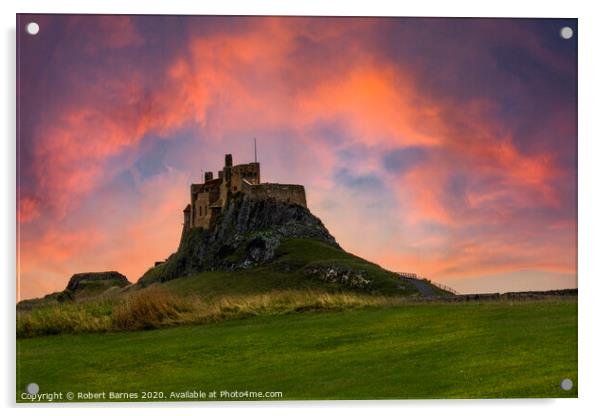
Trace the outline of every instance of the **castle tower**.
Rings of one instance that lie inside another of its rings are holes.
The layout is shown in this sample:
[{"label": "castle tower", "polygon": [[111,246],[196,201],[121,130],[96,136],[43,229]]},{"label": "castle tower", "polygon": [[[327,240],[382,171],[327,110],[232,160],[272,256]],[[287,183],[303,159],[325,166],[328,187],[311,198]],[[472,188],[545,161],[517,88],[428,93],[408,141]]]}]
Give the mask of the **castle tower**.
[{"label": "castle tower", "polygon": [[213,180],[213,172],[209,171],[207,172],[205,172],[204,178],[205,182],[207,182]]},{"label": "castle tower", "polygon": [[229,187],[232,179],[232,168],[233,164],[232,155],[230,154],[226,154],[225,157],[224,177],[226,184],[227,187]]}]

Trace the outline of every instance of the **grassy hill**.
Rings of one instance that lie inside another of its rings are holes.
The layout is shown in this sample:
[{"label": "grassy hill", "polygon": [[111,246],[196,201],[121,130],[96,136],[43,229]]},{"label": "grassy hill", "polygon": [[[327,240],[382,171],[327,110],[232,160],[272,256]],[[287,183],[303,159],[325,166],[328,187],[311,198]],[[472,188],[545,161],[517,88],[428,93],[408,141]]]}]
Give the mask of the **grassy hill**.
[{"label": "grassy hill", "polygon": [[[158,277],[164,264],[152,269],[147,274],[141,286],[147,288],[159,282],[162,288],[176,294],[187,294],[194,293],[210,296],[229,294],[254,294],[268,292],[274,290],[289,290],[293,289],[310,290],[324,290],[330,292],[350,291],[383,295],[394,295],[406,296],[419,294],[416,287],[400,280],[397,275],[354,255],[320,241],[308,239],[290,239],[284,241],[278,249],[274,260],[267,264],[249,268],[230,271],[203,272],[177,279],[161,282]],[[360,275],[364,279],[360,281],[354,281],[352,277]],[[333,271],[330,278],[326,276],[329,270]],[[362,284],[364,280],[370,282]]]},{"label": "grassy hill", "polygon": [[[339,312],[313,312],[289,315],[264,315],[242,320],[237,319],[197,326],[182,326],[160,330],[52,336],[21,339],[17,341],[17,401],[23,401],[20,394],[28,383],[37,382],[41,392],[105,392],[114,391],[136,393],[141,401],[143,391],[162,392],[154,400],[170,400],[170,393],[196,390],[215,391],[219,401],[221,391],[283,392],[281,399],[390,399],[413,398],[570,397],[577,397],[577,301],[573,299],[511,302],[506,301],[474,303],[411,303],[394,306],[367,307]],[[576,386],[570,391],[560,390],[559,383],[564,378],[571,378]]]},{"label": "grassy hill", "polygon": [[[53,334],[148,328],[219,319],[220,314],[229,317],[242,315],[223,310],[235,308],[256,314],[280,313],[298,308],[340,309],[343,302],[349,302],[349,307],[383,301],[370,299],[365,296],[416,297],[426,284],[433,293],[448,294],[424,281],[420,287],[379,266],[343,250],[321,221],[305,207],[267,199],[258,201],[240,194],[231,198],[225,209],[208,229],[193,228],[185,230],[177,251],[164,262],[151,268],[134,285],[117,272],[81,273],[73,276],[65,290],[39,299],[23,301],[18,304],[17,337]],[[289,308],[281,306],[284,297],[292,302]],[[269,295],[267,299],[252,298],[263,294]],[[235,303],[245,306],[231,307]]]},{"label": "grassy hill", "polygon": [[400,280],[396,274],[324,242],[310,239],[287,239],[279,246],[274,259],[268,264],[230,271],[203,272],[165,281],[153,277],[164,265],[151,269],[140,284],[117,287],[114,282],[95,281],[79,283],[78,290],[65,292],[39,301],[28,301],[21,305],[17,321],[17,337],[26,337],[66,333],[101,332],[129,329],[146,329],[190,323],[201,323],[252,315],[282,314],[310,309],[337,310],[371,304],[389,304],[398,298],[419,297],[418,289],[410,283]]}]

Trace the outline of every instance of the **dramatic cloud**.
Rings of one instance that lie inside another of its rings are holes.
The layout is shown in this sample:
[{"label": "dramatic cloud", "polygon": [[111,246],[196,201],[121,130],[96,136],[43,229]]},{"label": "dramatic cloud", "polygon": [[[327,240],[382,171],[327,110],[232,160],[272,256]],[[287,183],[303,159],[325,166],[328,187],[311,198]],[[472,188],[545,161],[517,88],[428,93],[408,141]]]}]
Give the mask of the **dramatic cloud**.
[{"label": "dramatic cloud", "polygon": [[576,108],[576,45],[558,38],[556,28],[576,21],[305,18],[66,16],[35,16],[41,27],[40,36],[19,35],[19,163],[20,283],[23,298],[61,289],[71,274],[79,271],[117,269],[135,281],[153,262],[166,257],[177,245],[189,182],[200,179],[201,171],[221,169],[223,153],[234,153],[235,162],[250,160],[252,137],[258,137],[263,176],[268,181],[305,184],[310,208],[322,219],[345,248],[395,270],[412,271],[465,290],[512,289],[519,277],[543,288],[576,285]]}]

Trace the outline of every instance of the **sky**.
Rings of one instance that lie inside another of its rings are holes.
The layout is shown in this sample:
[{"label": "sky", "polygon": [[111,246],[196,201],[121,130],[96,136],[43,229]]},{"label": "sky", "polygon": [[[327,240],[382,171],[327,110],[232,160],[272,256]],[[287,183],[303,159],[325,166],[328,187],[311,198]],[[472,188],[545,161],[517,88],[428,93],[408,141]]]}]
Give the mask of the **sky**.
[{"label": "sky", "polygon": [[[17,30],[17,134],[18,298],[32,298],[63,289],[74,272],[118,270],[134,282],[157,260],[164,259],[177,248],[190,182],[202,183],[203,172],[222,169],[225,153],[232,153],[235,164],[253,161],[253,138],[257,138],[263,181],[305,185],[309,209],[321,219],[344,249],[394,271],[413,272],[466,293],[577,287],[577,21],[573,19],[490,19],[56,15],[19,15]],[[35,37],[26,33],[23,26],[33,20],[41,29]],[[576,35],[567,41],[558,34],[563,26],[572,27]]]}]

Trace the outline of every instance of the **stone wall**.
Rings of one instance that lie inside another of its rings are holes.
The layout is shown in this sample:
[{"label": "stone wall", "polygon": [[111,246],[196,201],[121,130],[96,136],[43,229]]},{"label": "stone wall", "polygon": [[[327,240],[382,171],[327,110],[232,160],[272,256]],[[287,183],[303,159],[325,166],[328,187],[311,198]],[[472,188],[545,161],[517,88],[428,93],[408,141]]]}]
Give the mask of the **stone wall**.
[{"label": "stone wall", "polygon": [[210,210],[208,209],[209,201],[209,192],[203,192],[197,194],[193,206],[192,219],[193,217],[193,227],[200,227],[207,228],[209,225],[209,218],[208,214]]},{"label": "stone wall", "polygon": [[243,164],[237,165],[232,167],[231,192],[235,193],[240,191],[242,187],[242,180],[244,179],[250,183],[255,184],[260,184],[260,163],[250,163],[248,164]]},{"label": "stone wall", "polygon": [[431,301],[432,300],[439,300],[455,302],[487,301],[506,300],[531,300],[544,299],[567,298],[565,297],[573,298],[578,296],[578,289],[564,289],[560,290],[538,291],[513,292],[503,293],[489,293],[467,294],[463,294],[444,296],[435,296],[419,298],[419,300]]},{"label": "stone wall", "polygon": [[264,183],[257,185],[252,185],[242,181],[243,190],[252,198],[257,199],[271,199],[292,204],[297,204],[304,207],[307,207],[305,191],[304,187],[301,185],[279,184]]},{"label": "stone wall", "polygon": [[220,186],[218,185],[209,188],[202,188],[195,194],[193,196],[190,215],[192,228],[199,227],[208,228],[211,222],[212,216],[210,206],[218,201],[220,194]]}]

